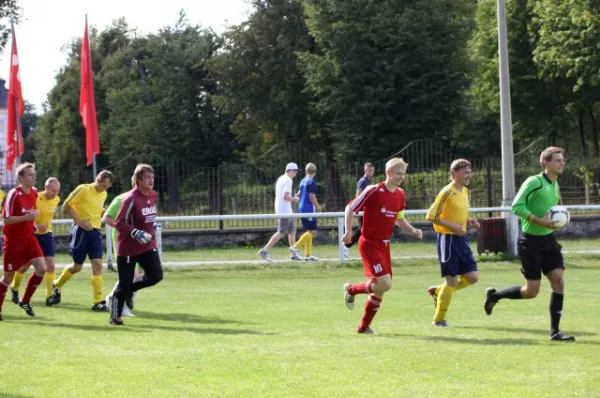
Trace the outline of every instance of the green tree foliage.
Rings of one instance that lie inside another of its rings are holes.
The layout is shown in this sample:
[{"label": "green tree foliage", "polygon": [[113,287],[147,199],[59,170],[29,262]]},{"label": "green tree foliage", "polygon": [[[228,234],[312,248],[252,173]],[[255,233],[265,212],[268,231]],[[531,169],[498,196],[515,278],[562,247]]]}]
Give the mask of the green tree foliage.
[{"label": "green tree foliage", "polygon": [[16,25],[22,17],[22,11],[18,4],[19,2],[16,0],[2,0],[0,3],[0,52],[2,52],[6,46],[9,40],[11,31],[10,18],[12,17]]}]

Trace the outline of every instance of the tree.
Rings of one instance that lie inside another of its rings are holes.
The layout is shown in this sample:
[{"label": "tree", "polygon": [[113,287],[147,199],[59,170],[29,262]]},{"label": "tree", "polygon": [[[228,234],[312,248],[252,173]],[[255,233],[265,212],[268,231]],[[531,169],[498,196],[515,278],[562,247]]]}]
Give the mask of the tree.
[{"label": "tree", "polygon": [[25,109],[21,118],[22,134],[23,134],[24,146],[25,151],[21,158],[21,161],[35,163],[35,140],[34,133],[39,120],[39,117],[35,110],[35,106],[25,100]]},{"label": "tree", "polygon": [[350,2],[339,0],[315,0],[305,2],[308,26],[321,51],[317,53],[306,53],[301,56],[301,64],[307,80],[308,89],[317,97],[317,110],[331,120],[331,132],[339,158],[346,160],[385,158],[401,145],[420,138],[434,138],[449,142],[461,105],[461,94],[467,83],[465,77],[467,65],[464,49],[467,40],[463,6],[465,2],[440,0],[403,1],[383,0],[358,0]]},{"label": "tree", "polygon": [[22,16],[22,11],[18,4],[18,0],[4,0],[0,2],[0,21],[5,21],[0,24],[0,52],[2,52],[8,42],[11,33],[10,18],[12,18],[17,25]]}]

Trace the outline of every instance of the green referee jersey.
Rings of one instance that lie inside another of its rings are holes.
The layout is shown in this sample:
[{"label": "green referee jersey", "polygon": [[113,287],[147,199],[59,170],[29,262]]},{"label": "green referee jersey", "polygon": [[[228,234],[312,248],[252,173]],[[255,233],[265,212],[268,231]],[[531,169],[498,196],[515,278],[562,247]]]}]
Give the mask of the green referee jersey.
[{"label": "green referee jersey", "polygon": [[560,199],[558,183],[550,181],[543,172],[540,174],[528,177],[522,185],[513,202],[511,207],[512,213],[521,218],[521,230],[527,234],[540,236],[552,234],[553,230],[532,223],[529,219],[532,214],[538,218],[543,218],[552,207],[558,204]]},{"label": "green referee jersey", "polygon": [[123,200],[127,194],[129,192],[125,192],[115,197],[110,204],[106,212],[108,215],[114,219],[116,219],[120,206]]}]

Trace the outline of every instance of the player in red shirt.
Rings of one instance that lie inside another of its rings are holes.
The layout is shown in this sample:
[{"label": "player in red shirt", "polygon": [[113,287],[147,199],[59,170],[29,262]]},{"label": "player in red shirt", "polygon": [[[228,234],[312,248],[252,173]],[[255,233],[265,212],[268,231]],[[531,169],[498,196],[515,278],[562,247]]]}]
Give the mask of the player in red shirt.
[{"label": "player in red shirt", "polygon": [[345,283],[344,288],[344,298],[347,308],[354,309],[355,294],[369,294],[365,304],[365,311],[357,331],[359,333],[375,334],[370,327],[372,321],[380,307],[384,293],[392,288],[392,269],[390,251],[390,240],[394,225],[398,225],[402,230],[409,232],[416,239],[422,239],[422,231],[413,227],[404,217],[405,201],[404,191],[399,187],[405,178],[407,165],[401,158],[392,158],[386,164],[385,168],[386,178],[384,182],[368,187],[346,207],[345,216],[345,233],[342,239],[343,243],[349,243],[352,238],[352,226],[354,214],[364,210],[361,238],[358,243],[359,251],[363,260],[365,275],[370,279],[366,282],[355,284]]},{"label": "player in red shirt", "polygon": [[34,165],[30,163],[23,163],[17,167],[17,174],[20,185],[12,189],[7,196],[3,211],[4,225],[4,240],[3,247],[4,257],[3,261],[4,267],[3,277],[0,281],[0,320],[4,320],[1,313],[3,303],[8,289],[13,280],[16,271],[29,262],[34,266],[35,271],[28,280],[25,291],[18,304],[30,316],[35,316],[30,303],[31,297],[43,279],[46,269],[44,255],[34,234],[35,228],[34,221],[39,213],[36,208],[38,193],[34,187],[36,174]]},{"label": "player in red shirt", "polygon": [[[157,212],[156,205],[158,194],[153,190],[154,182],[154,170],[149,164],[138,164],[134,172],[136,187],[131,190],[123,200],[114,223],[117,230],[117,261],[119,277],[119,286],[116,291],[116,297],[112,299],[110,324],[123,326],[122,313],[125,301],[135,292],[141,289],[155,285],[163,279],[163,272],[154,237],[154,225]],[[134,273],[136,262],[143,268],[144,274],[134,278]]]}]

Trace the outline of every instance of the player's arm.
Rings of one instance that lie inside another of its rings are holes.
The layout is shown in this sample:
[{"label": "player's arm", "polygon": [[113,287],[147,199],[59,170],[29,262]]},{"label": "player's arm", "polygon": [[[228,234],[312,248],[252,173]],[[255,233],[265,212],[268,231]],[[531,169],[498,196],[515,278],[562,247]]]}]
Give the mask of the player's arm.
[{"label": "player's arm", "polygon": [[317,187],[316,182],[313,183],[308,186],[309,195],[309,199],[317,211],[320,212],[321,208],[318,201],[316,197],[316,193]]},{"label": "player's arm", "polygon": [[101,221],[113,228],[115,228],[115,218],[120,208],[122,202],[123,201],[114,199],[104,213]]},{"label": "player's arm", "polygon": [[528,209],[527,204],[531,194],[542,188],[543,182],[536,176],[531,176],[522,184],[516,196],[515,197],[511,206],[511,212],[515,215],[523,219],[526,219],[535,224],[550,229],[557,229],[548,215],[541,219],[537,217]]},{"label": "player's arm", "polygon": [[406,232],[410,233],[414,238],[418,239],[422,239],[422,230],[414,228],[405,218],[404,214],[404,210],[403,210],[398,213],[395,223],[399,228]]},{"label": "player's arm", "polygon": [[462,225],[450,222],[441,218],[441,214],[443,213],[445,205],[452,192],[451,188],[447,188],[440,191],[436,198],[434,202],[431,206],[426,216],[426,220],[432,222],[432,223],[450,230],[459,235],[463,234],[467,231],[463,231]]},{"label": "player's arm", "polygon": [[342,238],[342,242],[346,244],[351,242],[352,240],[352,229],[354,217],[354,212],[351,205],[348,205],[345,209],[345,215],[344,213],[345,221],[345,232]]},{"label": "player's arm", "polygon": [[113,228],[116,228],[116,220],[107,213],[109,212],[106,212],[103,217],[102,220],[106,225],[108,225]]},{"label": "player's arm", "polygon": [[135,204],[135,199],[132,195],[128,195],[122,202],[115,220],[115,228],[121,233],[129,235],[134,239],[143,244],[147,243],[152,239],[152,235],[142,230],[139,230],[133,227],[128,221],[137,210]]},{"label": "player's arm", "polygon": [[63,208],[66,213],[72,218],[74,223],[85,230],[89,230],[93,229],[93,227],[89,220],[85,220],[81,219],[74,208],[83,192],[84,185],[79,185],[75,190],[71,192],[63,204]]},{"label": "player's arm", "polygon": [[12,224],[16,224],[30,221],[35,220],[39,213],[37,210],[33,210],[33,211],[27,214],[23,215],[13,215],[14,207],[16,206],[18,209],[19,204],[15,204],[16,196],[16,190],[11,190],[6,201],[4,212],[4,225]]},{"label": "player's arm", "polygon": [[290,180],[285,186],[284,189],[283,198],[284,200],[296,203],[299,202],[299,197],[298,195],[294,196],[291,196],[292,188],[292,184]]}]

